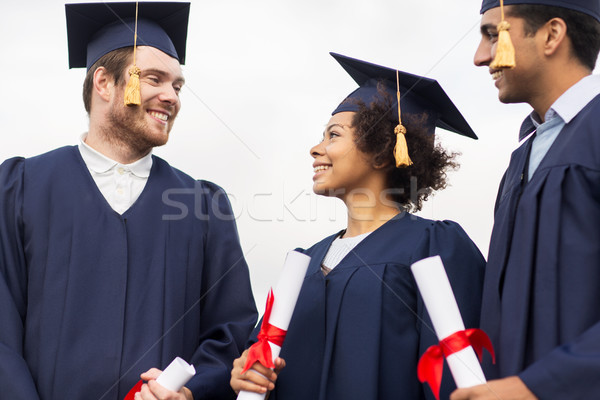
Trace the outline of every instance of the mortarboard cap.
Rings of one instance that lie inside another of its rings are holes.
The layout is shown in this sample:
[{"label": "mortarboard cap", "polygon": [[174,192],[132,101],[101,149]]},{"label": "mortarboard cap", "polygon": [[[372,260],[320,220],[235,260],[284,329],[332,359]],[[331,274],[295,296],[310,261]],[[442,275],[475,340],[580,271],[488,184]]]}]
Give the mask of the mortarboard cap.
[{"label": "mortarboard cap", "polygon": [[[581,12],[591,16],[600,22],[600,1],[596,0],[504,0],[504,5],[524,4],[541,5],[561,7]],[[483,0],[481,10],[481,14],[492,8],[500,7],[500,0]]]},{"label": "mortarboard cap", "polygon": [[356,82],[360,87],[354,91],[334,110],[332,114],[344,111],[358,111],[357,99],[368,105],[379,99],[377,92],[377,82],[382,82],[389,93],[395,95],[399,86],[401,97],[400,103],[402,114],[420,114],[424,113],[428,116],[427,127],[430,133],[433,134],[436,126],[474,139],[478,138],[467,122],[437,81],[427,78],[370,63],[334,53],[330,53]]},{"label": "mortarboard cap", "polygon": [[[100,58],[109,52],[120,48],[134,46],[134,39],[136,8],[136,2],[124,3],[99,3],[65,4],[68,38],[69,60],[69,68],[91,67]],[[177,59],[183,65],[185,61],[185,50],[190,2],[139,2],[139,9],[137,31],[137,46],[152,46]]]}]

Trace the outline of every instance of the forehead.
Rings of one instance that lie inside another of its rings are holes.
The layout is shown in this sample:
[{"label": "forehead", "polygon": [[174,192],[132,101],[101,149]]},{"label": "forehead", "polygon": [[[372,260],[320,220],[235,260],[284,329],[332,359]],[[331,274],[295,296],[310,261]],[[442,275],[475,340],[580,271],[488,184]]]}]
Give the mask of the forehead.
[{"label": "forehead", "polygon": [[182,77],[182,70],[179,61],[156,48],[148,46],[138,46],[136,53],[136,64],[141,70],[150,69],[160,71],[166,74],[175,76]]},{"label": "forehead", "polygon": [[345,125],[351,126],[353,118],[356,113],[354,112],[346,111],[344,112],[340,112],[333,115],[331,117],[327,125],[327,127],[328,127],[334,124],[346,126]]},{"label": "forehead", "polygon": [[[499,7],[489,9],[482,14],[481,22],[481,26],[483,27],[487,25],[492,25],[495,27],[501,20],[501,11]],[[505,15],[507,10],[509,6],[505,6]]]}]

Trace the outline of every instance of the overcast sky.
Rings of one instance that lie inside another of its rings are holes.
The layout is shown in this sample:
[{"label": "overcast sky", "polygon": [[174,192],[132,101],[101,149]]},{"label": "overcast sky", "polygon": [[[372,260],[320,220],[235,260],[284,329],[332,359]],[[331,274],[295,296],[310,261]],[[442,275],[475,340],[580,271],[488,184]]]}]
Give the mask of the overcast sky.
[{"label": "overcast sky", "polygon": [[[461,169],[450,174],[450,187],[430,199],[420,215],[435,219],[449,219],[459,222],[486,256],[493,219],[492,210],[498,184],[513,149],[518,145],[517,134],[522,119],[531,111],[528,105],[502,105],[497,99],[497,91],[486,68],[476,68],[471,61],[479,39],[480,0],[368,0],[306,0],[300,1],[192,0],[186,62],[183,68],[187,83],[181,94],[182,108],[168,144],[154,152],[195,178],[215,181],[230,194],[259,309],[263,308],[268,287],[275,284],[287,250],[308,246],[346,226],[345,208],[340,200],[317,197],[312,192],[312,160],[308,150],[320,139],[331,112],[357,85],[328,53],[332,51],[438,80],[479,136],[478,142],[438,129],[438,138],[450,149],[461,152]],[[64,2],[55,0],[35,0],[3,3],[0,19],[2,94],[0,98],[0,117],[3,124],[0,160],[16,155],[31,156],[68,144],[76,144],[89,123],[80,97],[85,70],[69,70]]]}]

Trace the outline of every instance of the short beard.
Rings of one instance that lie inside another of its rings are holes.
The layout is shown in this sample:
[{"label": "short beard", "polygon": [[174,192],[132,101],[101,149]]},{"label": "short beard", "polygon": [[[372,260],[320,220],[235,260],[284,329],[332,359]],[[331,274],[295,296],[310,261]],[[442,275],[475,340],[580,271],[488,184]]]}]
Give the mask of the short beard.
[{"label": "short beard", "polygon": [[144,122],[144,114],[143,109],[139,106],[125,106],[122,102],[116,101],[114,106],[110,108],[107,117],[108,124],[101,129],[104,138],[113,145],[129,151],[137,155],[141,158],[150,152],[154,147],[165,145],[169,137],[153,136],[147,133],[148,129]]}]

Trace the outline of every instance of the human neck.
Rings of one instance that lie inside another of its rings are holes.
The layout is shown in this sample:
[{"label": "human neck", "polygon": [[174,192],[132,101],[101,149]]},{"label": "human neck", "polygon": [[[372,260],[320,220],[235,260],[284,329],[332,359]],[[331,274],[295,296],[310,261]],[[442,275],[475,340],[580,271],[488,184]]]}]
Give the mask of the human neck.
[{"label": "human neck", "polygon": [[[591,71],[579,64],[574,65],[569,65],[559,68],[553,68],[548,70],[553,71],[547,78],[545,88],[542,89],[539,96],[534,97],[529,103],[537,114],[541,122],[545,122],[545,114],[559,97],[563,95],[566,91],[582,79],[591,74]],[[569,73],[564,73],[564,71],[569,71]]]},{"label": "human neck", "polygon": [[146,156],[152,149],[142,150],[137,150],[128,145],[123,141],[118,139],[117,135],[108,132],[108,129],[100,127],[93,127],[90,125],[89,131],[84,140],[87,145],[107,157],[121,164],[130,164]]},{"label": "human neck", "polygon": [[373,206],[367,205],[366,201],[354,201],[346,203],[348,210],[348,219],[347,228],[344,237],[354,237],[368,232],[372,232],[400,213],[399,209],[395,207],[378,202]]}]

